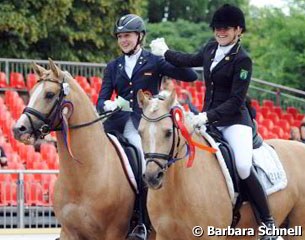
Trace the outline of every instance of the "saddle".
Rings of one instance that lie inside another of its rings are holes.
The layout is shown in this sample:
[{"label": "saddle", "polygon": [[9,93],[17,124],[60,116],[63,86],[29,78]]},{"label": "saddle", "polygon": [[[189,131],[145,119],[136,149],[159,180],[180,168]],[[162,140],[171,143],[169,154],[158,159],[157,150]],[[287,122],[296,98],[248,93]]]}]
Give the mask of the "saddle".
[{"label": "saddle", "polygon": [[[218,145],[232,180],[234,189],[234,192],[238,194],[233,210],[233,218],[232,222],[231,227],[235,227],[239,221],[241,216],[239,211],[242,205],[242,203],[249,200],[248,196],[240,179],[238,175],[234,159],[234,154],[232,149],[226,140],[224,139],[222,134],[215,126],[209,125],[207,128],[207,132],[215,141]],[[258,135],[256,127],[253,127],[253,149],[257,149],[262,146],[263,140],[260,135]],[[257,214],[255,208],[253,208],[256,216]]]},{"label": "saddle", "polygon": [[[147,189],[143,181],[142,176],[142,162],[137,148],[132,144],[122,134],[117,131],[109,131],[107,135],[109,139],[115,147],[121,160],[122,166],[124,170],[126,176],[130,184],[136,195],[136,197],[133,214],[131,218],[130,223],[129,232],[131,232],[135,227],[139,225],[143,225],[148,227],[151,225],[146,207]],[[115,136],[121,145],[124,150],[126,154],[131,168],[137,184],[137,190],[131,182],[130,178],[127,172],[125,164],[122,158],[122,154],[119,152],[118,147],[108,135],[109,134]]]},{"label": "saddle", "polygon": [[[124,150],[124,151],[126,154],[130,165],[136,180],[138,187],[142,177],[142,161],[141,161],[139,153],[137,149],[133,144],[129,143],[128,139],[123,136],[122,134],[117,131],[113,130],[114,131],[109,131],[108,134],[110,134],[116,137],[119,142]],[[126,172],[125,167],[125,166],[123,166],[123,167]],[[121,155],[119,152],[120,157],[121,159]],[[117,146],[114,147],[117,149]],[[134,190],[135,191],[134,187],[132,186]],[[112,140],[111,142],[114,144]]]}]

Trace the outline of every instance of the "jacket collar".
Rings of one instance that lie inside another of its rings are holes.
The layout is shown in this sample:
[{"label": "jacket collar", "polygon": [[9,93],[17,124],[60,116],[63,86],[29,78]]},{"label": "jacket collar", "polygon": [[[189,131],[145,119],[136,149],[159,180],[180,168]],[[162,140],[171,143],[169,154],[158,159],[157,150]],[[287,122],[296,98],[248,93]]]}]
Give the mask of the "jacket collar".
[{"label": "jacket collar", "polygon": [[[232,48],[226,56],[213,68],[212,72],[214,72],[220,69],[225,65],[230,62],[231,62],[235,55],[238,54],[239,51],[241,46],[240,43],[240,41],[238,41]],[[210,69],[210,67],[214,59],[216,53],[217,47],[218,49],[218,44],[216,44],[214,48],[211,52],[211,56],[210,58],[211,60],[208,65],[209,68],[207,69]]]},{"label": "jacket collar", "polygon": [[[151,55],[149,54],[151,53],[146,50],[142,49],[141,55],[139,57],[135,66],[133,70],[132,77],[147,63],[148,56]],[[129,79],[125,70],[125,55],[121,55],[118,59],[117,61],[118,63],[118,70],[122,76],[123,75],[125,78]]]}]

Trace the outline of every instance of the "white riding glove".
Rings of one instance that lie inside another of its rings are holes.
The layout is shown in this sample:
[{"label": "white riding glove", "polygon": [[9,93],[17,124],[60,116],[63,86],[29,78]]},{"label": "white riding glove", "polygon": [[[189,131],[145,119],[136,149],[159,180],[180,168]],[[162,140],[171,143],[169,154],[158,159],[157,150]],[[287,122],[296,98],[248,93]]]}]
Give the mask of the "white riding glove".
[{"label": "white riding glove", "polygon": [[193,127],[194,129],[199,128],[199,129],[208,122],[208,120],[206,112],[201,112],[203,113],[199,113],[199,114],[194,116],[192,120]]},{"label": "white riding glove", "polygon": [[118,106],[117,102],[109,100],[106,100],[104,103],[104,111],[114,111]]},{"label": "white riding glove", "polygon": [[166,43],[164,38],[158,38],[156,39],[151,41],[150,45],[151,51],[154,55],[160,56],[164,56],[165,52],[169,49]]}]

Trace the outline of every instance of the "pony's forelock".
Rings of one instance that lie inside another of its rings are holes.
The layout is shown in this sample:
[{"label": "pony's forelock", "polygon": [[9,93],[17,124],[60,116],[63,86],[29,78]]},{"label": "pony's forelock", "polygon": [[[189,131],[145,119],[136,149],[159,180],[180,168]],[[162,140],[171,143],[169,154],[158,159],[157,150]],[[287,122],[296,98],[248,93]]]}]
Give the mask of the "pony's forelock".
[{"label": "pony's forelock", "polygon": [[150,109],[150,111],[151,113],[156,112],[159,108],[159,99],[155,98],[157,99],[153,99],[151,100],[152,102]]}]

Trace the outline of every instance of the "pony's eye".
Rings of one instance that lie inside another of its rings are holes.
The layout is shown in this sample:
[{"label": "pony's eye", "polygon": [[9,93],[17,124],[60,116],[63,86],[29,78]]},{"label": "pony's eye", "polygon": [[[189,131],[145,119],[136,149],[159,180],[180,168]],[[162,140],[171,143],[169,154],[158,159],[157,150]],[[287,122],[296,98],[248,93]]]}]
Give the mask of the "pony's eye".
[{"label": "pony's eye", "polygon": [[165,135],[166,138],[168,138],[172,136],[172,130],[170,129],[168,130],[166,130]]},{"label": "pony's eye", "polygon": [[45,94],[45,98],[48,99],[52,99],[55,95],[56,94],[52,92],[48,92]]}]

